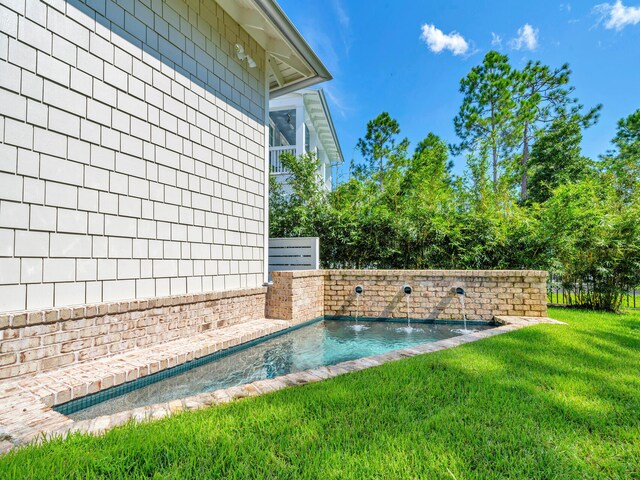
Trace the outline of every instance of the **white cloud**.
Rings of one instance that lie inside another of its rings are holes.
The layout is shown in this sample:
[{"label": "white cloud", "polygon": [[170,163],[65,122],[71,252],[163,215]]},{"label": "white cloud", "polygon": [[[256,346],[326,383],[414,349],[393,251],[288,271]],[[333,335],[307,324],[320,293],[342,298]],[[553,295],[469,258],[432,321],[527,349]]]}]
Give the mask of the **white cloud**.
[{"label": "white cloud", "polygon": [[509,41],[509,45],[512,49],[517,50],[521,50],[525,49],[530,50],[535,50],[538,46],[538,34],[539,30],[533,27],[529,24],[526,24],[519,29],[518,30],[518,36],[514,38]]},{"label": "white cloud", "polygon": [[624,6],[621,0],[617,0],[614,4],[605,3],[594,6],[594,10],[601,15],[601,18],[604,23],[605,28],[610,29],[614,29],[618,31],[622,30],[626,25],[634,25],[640,23],[640,6]]},{"label": "white cloud", "polygon": [[333,6],[338,20],[340,25],[339,33],[346,53],[349,54],[352,45],[352,41],[351,20],[347,10],[341,0],[333,0]]},{"label": "white cloud", "polygon": [[491,32],[492,39],[491,41],[491,45],[499,48],[502,47],[502,36],[493,32]]},{"label": "white cloud", "polygon": [[454,31],[448,34],[444,34],[440,29],[431,24],[424,24],[421,28],[422,32],[420,37],[427,45],[432,52],[439,53],[445,50],[450,50],[455,56],[463,55],[469,51],[469,45],[462,35]]},{"label": "white cloud", "polygon": [[334,0],[333,4],[339,21],[341,25],[345,28],[349,28],[351,21],[349,16],[341,0]]}]

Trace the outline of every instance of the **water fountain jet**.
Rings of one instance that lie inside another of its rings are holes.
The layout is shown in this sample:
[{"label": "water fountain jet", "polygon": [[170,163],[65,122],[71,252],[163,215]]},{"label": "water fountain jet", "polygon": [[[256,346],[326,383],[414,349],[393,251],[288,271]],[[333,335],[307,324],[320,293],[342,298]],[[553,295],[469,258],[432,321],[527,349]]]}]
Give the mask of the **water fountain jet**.
[{"label": "water fountain jet", "polygon": [[402,288],[402,290],[405,295],[407,307],[407,327],[396,328],[396,332],[411,333],[415,331],[422,331],[422,329],[418,329],[411,326],[410,309],[410,297],[413,292],[412,286],[405,284]]},{"label": "water fountain jet", "polygon": [[469,329],[467,327],[467,320],[465,302],[465,290],[461,287],[456,287],[454,291],[456,295],[458,295],[461,306],[464,324],[464,328],[460,329],[453,329],[452,332],[457,333],[463,334],[467,334],[475,332],[477,330]]},{"label": "water fountain jet", "polygon": [[359,303],[360,295],[364,293],[364,289],[362,285],[357,285],[354,289],[356,296],[356,306],[355,325],[350,326],[354,331],[358,332],[369,329],[369,327],[362,325],[358,324],[359,308]]}]

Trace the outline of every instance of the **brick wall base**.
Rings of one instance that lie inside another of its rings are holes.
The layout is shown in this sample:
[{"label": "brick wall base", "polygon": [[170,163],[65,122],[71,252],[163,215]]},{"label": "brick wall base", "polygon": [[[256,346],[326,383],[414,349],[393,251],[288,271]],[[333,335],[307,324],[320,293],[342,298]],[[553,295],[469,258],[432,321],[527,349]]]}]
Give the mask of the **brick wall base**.
[{"label": "brick wall base", "polygon": [[110,303],[37,311],[0,314],[0,379],[14,377],[35,372],[41,372],[76,363],[113,355],[131,350],[192,336],[210,330],[262,318],[265,314],[266,287],[253,289],[167,297],[144,300]]},{"label": "brick wall base", "polygon": [[[359,284],[365,289],[359,301],[359,315],[365,317],[403,318],[407,316],[418,319],[459,320],[463,317],[462,305],[455,289],[461,286],[465,291],[466,312],[468,320],[491,321],[496,315],[543,317],[547,316],[546,297],[546,271],[529,271],[395,270],[317,270],[319,271],[273,272],[273,284],[269,289],[267,300],[267,312],[284,319],[300,322],[322,315],[329,316],[356,316],[356,296],[353,289]],[[402,288],[406,283],[413,289],[408,305]],[[319,293],[323,289],[323,298],[319,298]]]},{"label": "brick wall base", "polygon": [[325,275],[316,271],[288,271],[284,272],[272,272],[273,281],[268,290],[266,308],[266,317],[289,320],[294,323],[300,323],[324,315],[325,289],[324,281]]},{"label": "brick wall base", "polygon": [[[265,317],[286,320],[295,324],[323,316],[356,316],[356,285],[363,285],[358,314],[362,317],[404,318],[408,315],[415,319],[461,320],[463,315],[460,298],[454,291],[459,286],[465,290],[466,312],[468,320],[490,321],[496,316],[546,317],[546,271],[437,271],[367,270],[317,270],[305,271],[273,272],[273,284],[268,288],[262,288],[169,297],[6,314],[0,314],[0,380],[70,365],[196,335],[203,332]],[[407,304],[402,288],[406,283],[414,289]]]}]

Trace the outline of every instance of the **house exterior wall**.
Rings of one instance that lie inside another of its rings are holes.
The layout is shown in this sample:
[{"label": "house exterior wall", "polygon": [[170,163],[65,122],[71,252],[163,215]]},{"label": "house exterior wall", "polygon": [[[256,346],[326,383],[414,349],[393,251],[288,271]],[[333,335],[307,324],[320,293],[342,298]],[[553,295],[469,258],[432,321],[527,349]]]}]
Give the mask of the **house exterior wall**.
[{"label": "house exterior wall", "polygon": [[[171,0],[9,0],[0,4],[0,312],[217,291],[262,286],[264,265],[265,83],[265,52],[214,2]],[[233,51],[237,42],[259,63],[253,70],[237,60]]]}]

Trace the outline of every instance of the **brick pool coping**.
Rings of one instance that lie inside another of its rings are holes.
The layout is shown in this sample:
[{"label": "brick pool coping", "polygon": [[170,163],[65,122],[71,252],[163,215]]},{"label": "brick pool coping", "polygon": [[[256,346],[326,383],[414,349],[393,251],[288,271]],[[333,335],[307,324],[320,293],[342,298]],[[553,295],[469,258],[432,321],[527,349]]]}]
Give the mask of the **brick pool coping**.
[{"label": "brick pool coping", "polygon": [[543,317],[496,316],[494,320],[501,326],[491,329],[345,362],[330,366],[325,366],[206,393],[77,422],[53,410],[52,406],[186,362],[196,358],[294,326],[288,321],[266,319],[233,326],[198,336],[199,338],[167,344],[93,362],[10,382],[0,385],[0,403],[8,407],[0,411],[0,453],[4,453],[16,447],[55,436],[62,436],[75,432],[98,434],[131,421],[140,422],[159,419],[184,411],[199,409],[247,397],[251,397],[293,386],[311,383],[384,364],[392,361],[451,348],[537,324],[563,324],[555,320]]},{"label": "brick pool coping", "polygon": [[213,330],[197,335],[127,352],[117,355],[64,367],[30,376],[0,381],[0,454],[16,446],[26,444],[46,434],[67,429],[76,422],[53,410],[53,406],[128,382],[190,361],[289,328],[295,324],[289,321],[274,319],[260,319]]}]

